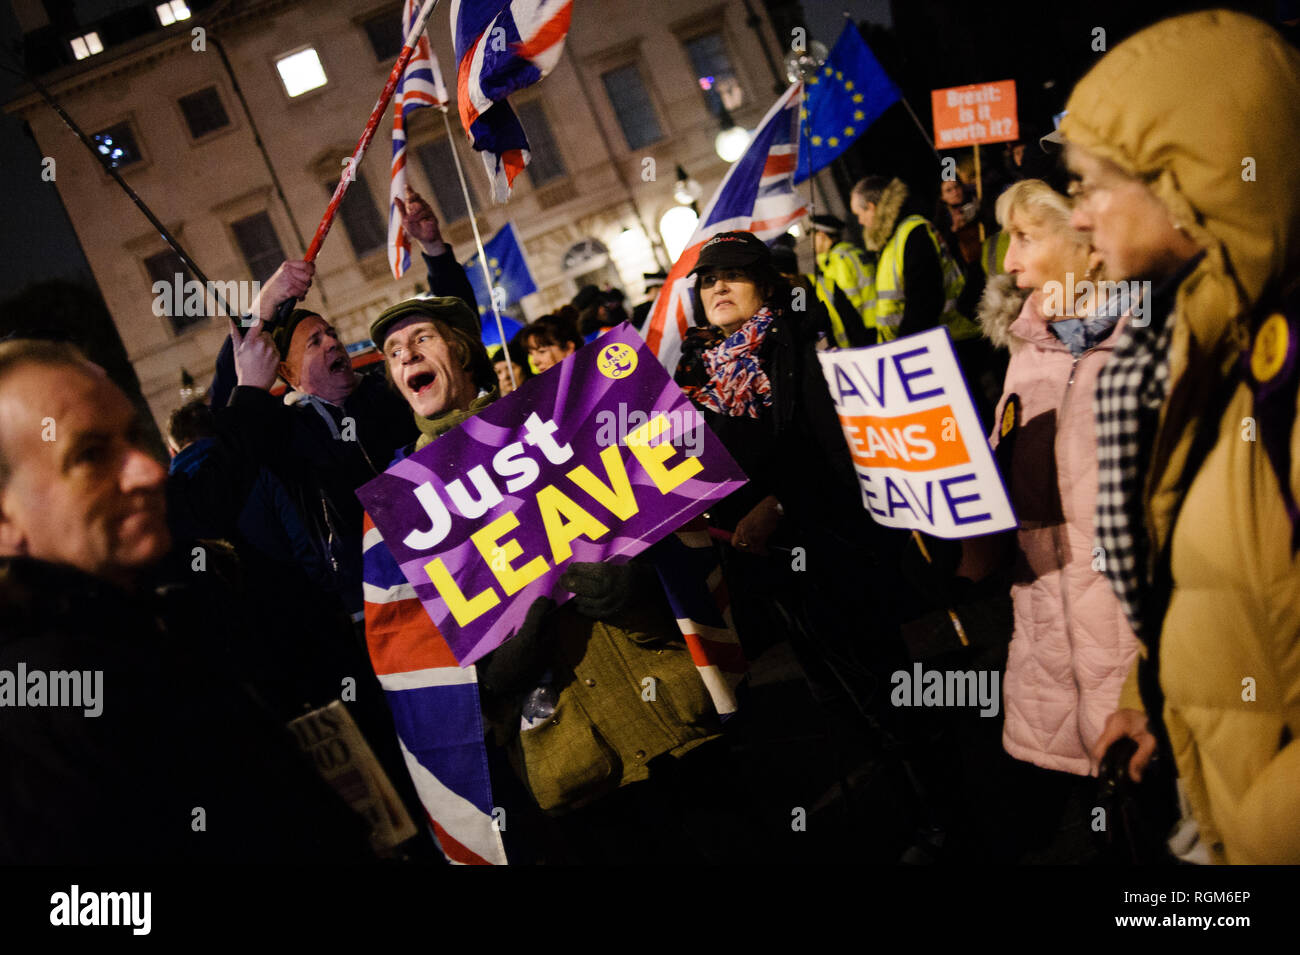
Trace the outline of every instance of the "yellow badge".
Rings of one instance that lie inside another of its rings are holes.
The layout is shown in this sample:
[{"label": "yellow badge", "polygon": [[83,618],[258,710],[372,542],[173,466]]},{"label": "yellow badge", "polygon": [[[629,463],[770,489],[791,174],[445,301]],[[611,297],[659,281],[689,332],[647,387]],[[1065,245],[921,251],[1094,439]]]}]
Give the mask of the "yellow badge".
[{"label": "yellow badge", "polygon": [[1019,404],[1018,397],[1014,394],[1009,396],[1004,407],[1000,425],[1000,436],[1004,438],[1016,427],[1019,410]]},{"label": "yellow badge", "polygon": [[1250,364],[1251,374],[1258,383],[1265,383],[1278,374],[1285,363],[1289,349],[1289,327],[1283,314],[1275,313],[1266,319],[1257,331],[1251,353]]},{"label": "yellow badge", "polygon": [[638,363],[638,357],[635,349],[625,343],[612,343],[601,349],[597,361],[597,367],[602,375],[615,380],[627,377],[635,371]]}]

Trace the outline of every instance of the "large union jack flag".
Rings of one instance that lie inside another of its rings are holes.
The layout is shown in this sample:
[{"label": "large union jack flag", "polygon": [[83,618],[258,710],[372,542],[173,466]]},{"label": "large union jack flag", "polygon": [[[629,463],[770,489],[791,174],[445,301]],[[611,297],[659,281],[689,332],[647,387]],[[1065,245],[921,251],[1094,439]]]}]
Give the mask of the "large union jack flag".
[{"label": "large union jack flag", "polygon": [[[371,661],[389,703],[405,762],[440,847],[449,862],[460,864],[504,864],[507,860],[501,835],[493,817],[493,803],[475,666],[460,668],[367,513],[364,520],[363,569],[366,638]],[[748,669],[730,619],[729,601],[717,556],[702,519],[696,519],[644,552],[658,572],[690,654],[720,716],[725,719],[737,710],[735,690]]]},{"label": "large union jack flag", "polygon": [[[402,219],[395,200],[404,196],[406,185],[406,140],[405,125],[408,114],[418,108],[447,105],[448,97],[436,56],[432,53],[427,35],[422,30],[413,54],[398,83],[394,96],[394,118],[390,183],[390,200],[388,238],[388,257],[394,276],[399,279],[410,266],[410,241],[402,226]],[[409,33],[418,17],[420,6],[418,0],[406,0],[403,17],[403,37]]]},{"label": "large union jack flag", "polygon": [[794,189],[793,176],[798,160],[798,137],[801,83],[796,83],[773,105],[752,138],[744,155],[730,168],[702,215],[699,225],[672,269],[652,308],[646,327],[646,342],[671,374],[677,368],[684,333],[694,320],[693,293],[694,282],[689,275],[705,242],[723,231],[751,231],[767,243],[784,232],[808,211],[804,200]]},{"label": "large union jack flag", "polygon": [[462,668],[426,613],[367,513],[364,524],[363,549],[363,583],[366,635],[371,661],[390,706],[405,762],[440,847],[449,861],[460,864],[505,864],[506,858],[500,832],[495,822],[475,667]]},{"label": "large union jack flag", "polygon": [[506,201],[515,177],[527,164],[531,155],[523,128],[507,101],[508,96],[539,81],[557,65],[570,24],[573,0],[454,0],[451,9],[451,27],[457,64],[457,103],[462,123],[474,149],[482,152],[496,201]]}]

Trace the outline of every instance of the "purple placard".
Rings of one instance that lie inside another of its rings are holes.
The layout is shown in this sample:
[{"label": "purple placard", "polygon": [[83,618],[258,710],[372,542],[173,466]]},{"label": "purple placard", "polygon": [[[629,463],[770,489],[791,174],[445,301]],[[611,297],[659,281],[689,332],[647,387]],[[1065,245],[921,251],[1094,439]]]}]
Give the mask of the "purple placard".
[{"label": "purple placard", "polygon": [[549,595],[561,603],[573,595],[558,588],[558,578],[571,560],[625,562],[741,486],[747,478],[637,333],[625,322],[374,479],[356,492],[425,609],[463,667],[496,648],[518,628],[535,598]]}]

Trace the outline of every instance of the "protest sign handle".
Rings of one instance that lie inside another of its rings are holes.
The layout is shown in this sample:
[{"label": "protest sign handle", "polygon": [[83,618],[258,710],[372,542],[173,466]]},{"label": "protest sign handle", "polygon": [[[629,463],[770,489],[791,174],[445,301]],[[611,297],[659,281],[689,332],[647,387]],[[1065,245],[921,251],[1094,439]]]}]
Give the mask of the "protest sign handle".
[{"label": "protest sign handle", "polygon": [[[952,608],[947,608],[947,612],[962,645],[969,646],[969,640],[959,617]],[[929,563],[933,562],[919,530],[913,529],[912,535],[923,558]]]}]

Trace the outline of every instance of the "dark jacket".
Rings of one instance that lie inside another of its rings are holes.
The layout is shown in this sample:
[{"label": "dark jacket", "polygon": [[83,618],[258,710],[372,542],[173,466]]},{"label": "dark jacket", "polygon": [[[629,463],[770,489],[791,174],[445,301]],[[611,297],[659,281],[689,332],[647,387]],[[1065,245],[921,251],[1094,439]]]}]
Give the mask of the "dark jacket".
[{"label": "dark jacket", "polygon": [[[750,480],[747,484],[710,510],[712,523],[729,530],[765,496],[774,494],[792,519],[819,521],[842,526],[845,516],[840,511],[849,507],[849,521],[869,523],[860,502],[851,460],[814,348],[824,313],[809,309],[796,313],[783,293],[784,301],[770,302],[776,316],[759,348],[759,360],[772,385],[772,403],[759,418],[736,417],[700,408],[706,422]],[[702,326],[687,335],[674,380],[683,387],[705,384],[708,376],[701,353],[721,339]]]},{"label": "dark jacket", "polygon": [[[219,357],[211,395],[222,429],[245,459],[268,466],[288,490],[292,503],[305,523],[311,543],[348,613],[358,619],[362,611],[360,547],[362,511],[354,489],[381,473],[396,451],[419,436],[405,401],[390,387],[380,367],[363,371],[355,391],[339,406],[300,395],[292,406],[260,389],[234,386],[233,353],[228,339]],[[441,256],[424,257],[433,294],[458,296],[476,310],[474,291],[450,247]]]},{"label": "dark jacket", "polygon": [[362,510],[354,490],[384,471],[395,450],[411,442],[419,434],[406,403],[389,385],[380,369],[362,372],[357,386],[340,407],[305,395],[292,405],[259,388],[236,387],[228,407],[217,416],[248,457],[269,467],[288,489],[319,553],[324,555],[348,613],[357,614],[362,610],[360,553]]},{"label": "dark jacket", "polygon": [[0,559],[0,671],[101,671],[100,716],[86,717],[84,707],[4,707],[0,717],[0,863],[132,863],[287,861],[340,863],[370,858],[363,826],[323,782],[270,712],[225,671],[218,649],[228,633],[247,624],[216,572],[162,574],[136,596],[69,567],[23,558]]}]

